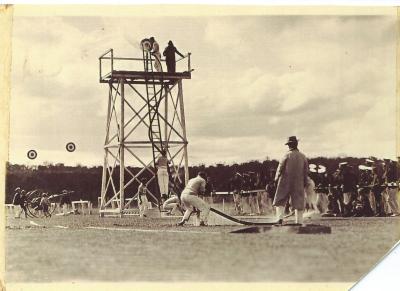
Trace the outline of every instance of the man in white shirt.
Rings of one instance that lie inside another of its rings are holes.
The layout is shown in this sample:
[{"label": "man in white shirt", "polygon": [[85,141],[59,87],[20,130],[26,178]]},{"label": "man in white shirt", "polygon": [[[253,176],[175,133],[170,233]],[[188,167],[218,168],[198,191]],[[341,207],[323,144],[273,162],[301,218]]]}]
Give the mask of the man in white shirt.
[{"label": "man in white shirt", "polygon": [[168,163],[168,159],[165,150],[161,150],[161,155],[158,159],[156,163],[157,165],[157,177],[160,193],[163,202],[167,199],[169,192],[169,184]]},{"label": "man in white shirt", "polygon": [[152,50],[151,52],[152,54],[155,58],[154,67],[158,72],[162,72],[161,58],[161,54],[159,50],[159,44],[155,40],[153,36],[152,38],[151,36],[150,41],[152,45]]},{"label": "man in white shirt", "polygon": [[205,172],[200,171],[196,177],[189,180],[185,188],[182,193],[180,198],[186,210],[182,219],[177,225],[180,226],[184,225],[185,222],[187,222],[195,207],[200,213],[200,226],[206,226],[207,220],[210,210],[210,206],[206,203],[202,199],[198,197],[199,194],[203,194],[205,190],[206,182],[206,176]]}]

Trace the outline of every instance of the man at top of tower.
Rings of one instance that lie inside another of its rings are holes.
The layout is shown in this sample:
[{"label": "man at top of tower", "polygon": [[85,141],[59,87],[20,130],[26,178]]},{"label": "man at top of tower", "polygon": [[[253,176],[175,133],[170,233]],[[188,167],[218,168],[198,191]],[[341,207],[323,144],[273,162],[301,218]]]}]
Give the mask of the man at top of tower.
[{"label": "man at top of tower", "polygon": [[175,54],[177,54],[183,58],[184,57],[177,49],[173,44],[174,43],[170,40],[168,43],[168,45],[165,49],[163,53],[163,54],[166,58],[167,69],[169,73],[175,73],[176,71],[176,65]]},{"label": "man at top of tower", "polygon": [[162,72],[161,59],[161,54],[159,50],[159,44],[155,41],[154,37],[150,37],[150,41],[152,49],[151,52],[152,54],[155,58],[154,68],[159,72]]}]

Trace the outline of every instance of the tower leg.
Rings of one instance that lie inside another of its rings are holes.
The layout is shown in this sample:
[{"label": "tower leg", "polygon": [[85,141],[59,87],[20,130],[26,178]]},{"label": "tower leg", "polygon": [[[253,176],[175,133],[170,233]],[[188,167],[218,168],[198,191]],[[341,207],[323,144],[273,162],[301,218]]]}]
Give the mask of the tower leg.
[{"label": "tower leg", "polygon": [[165,102],[164,115],[165,119],[164,126],[164,148],[167,152],[168,150],[168,122],[167,124],[168,118],[168,105],[169,89],[168,85],[165,85],[165,90],[164,88],[165,96],[164,94]]},{"label": "tower leg", "polygon": [[180,105],[180,111],[182,126],[182,130],[184,141],[184,150],[183,148],[184,154],[184,161],[185,181],[185,185],[186,185],[189,179],[188,161],[187,142],[186,131],[185,116],[183,98],[183,93],[182,80],[178,80],[178,97]]},{"label": "tower leg", "polygon": [[[100,217],[104,217],[104,213],[102,212],[104,209],[106,190],[107,173],[107,169],[108,165],[107,166],[108,156],[108,149],[104,147],[104,159],[103,163],[102,180],[101,196],[100,201],[100,205],[98,205],[98,207],[100,211]],[[109,140],[109,127],[111,116],[112,91],[112,86],[110,83],[109,88],[108,108],[107,111],[106,132],[105,143],[103,144],[107,145]]]},{"label": "tower leg", "polygon": [[120,123],[120,143],[119,147],[120,155],[120,205],[120,217],[122,217],[125,203],[124,194],[124,185],[125,187],[124,178],[125,171],[124,162],[124,144],[125,140],[124,131],[125,124],[124,119],[124,104],[125,102],[124,97],[125,99],[124,90],[124,79],[120,78],[120,85],[121,93],[120,98],[121,102]]}]

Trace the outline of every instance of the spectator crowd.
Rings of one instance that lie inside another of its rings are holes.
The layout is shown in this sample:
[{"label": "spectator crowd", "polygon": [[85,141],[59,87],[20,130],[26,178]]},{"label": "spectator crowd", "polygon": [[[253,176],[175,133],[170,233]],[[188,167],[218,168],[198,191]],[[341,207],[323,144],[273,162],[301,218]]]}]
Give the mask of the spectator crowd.
[{"label": "spectator crowd", "polygon": [[[306,187],[306,209],[318,211],[324,216],[346,217],[375,216],[400,216],[398,201],[399,183],[397,163],[389,159],[381,160],[366,159],[364,164],[356,166],[345,162],[341,163],[335,171],[329,172],[325,166],[321,165],[310,164],[309,178]],[[250,214],[263,214],[269,211],[273,211],[272,204],[276,190],[275,169],[270,169],[267,176],[261,177],[259,173],[251,172],[242,173],[236,172],[229,182],[229,191],[232,195],[236,214],[240,215],[244,214],[243,205],[247,203],[250,207]],[[286,206],[286,213],[291,214],[290,200]]]}]

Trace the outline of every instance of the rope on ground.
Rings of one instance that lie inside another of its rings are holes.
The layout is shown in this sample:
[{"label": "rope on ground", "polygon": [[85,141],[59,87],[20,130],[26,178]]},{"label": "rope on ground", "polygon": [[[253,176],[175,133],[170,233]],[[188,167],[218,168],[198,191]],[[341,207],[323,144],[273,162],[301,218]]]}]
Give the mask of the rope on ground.
[{"label": "rope on ground", "polygon": [[227,219],[240,224],[245,225],[265,225],[263,226],[269,225],[273,225],[277,223],[275,222],[251,222],[238,219],[234,217],[228,215],[222,212],[211,207],[210,210],[215,213]]}]

